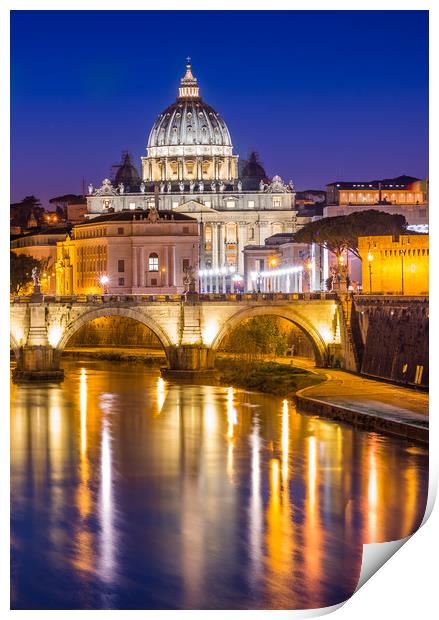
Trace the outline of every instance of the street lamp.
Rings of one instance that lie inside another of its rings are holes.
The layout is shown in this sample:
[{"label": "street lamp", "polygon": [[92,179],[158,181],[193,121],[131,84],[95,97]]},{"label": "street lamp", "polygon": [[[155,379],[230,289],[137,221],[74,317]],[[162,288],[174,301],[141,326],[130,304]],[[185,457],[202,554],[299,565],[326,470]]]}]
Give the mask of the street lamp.
[{"label": "street lamp", "polygon": [[[269,291],[270,292],[274,292],[274,287],[275,289],[274,282],[274,276],[272,276],[270,275],[268,279]],[[275,258],[271,258],[269,262],[269,266],[273,269],[276,267],[277,263],[277,259]]]},{"label": "street lamp", "polygon": [[106,294],[108,291],[107,287],[109,282],[109,277],[105,274],[100,277],[100,283],[102,286],[104,290],[104,294]]},{"label": "street lamp", "polygon": [[369,265],[369,292],[372,293],[372,262],[374,258],[374,257],[370,251],[369,250],[367,257],[367,258]]}]

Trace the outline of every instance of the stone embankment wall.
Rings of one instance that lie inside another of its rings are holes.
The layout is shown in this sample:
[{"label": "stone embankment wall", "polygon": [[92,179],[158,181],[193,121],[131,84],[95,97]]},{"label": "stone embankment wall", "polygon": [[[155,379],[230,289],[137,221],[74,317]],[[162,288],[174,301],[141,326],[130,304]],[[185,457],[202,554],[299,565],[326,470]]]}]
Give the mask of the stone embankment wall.
[{"label": "stone embankment wall", "polygon": [[358,345],[357,350],[361,350],[361,373],[370,376],[382,378],[409,385],[428,386],[429,378],[428,349],[428,318],[429,314],[427,297],[385,297],[359,296],[354,299],[354,305],[357,316],[359,329],[356,335]]}]

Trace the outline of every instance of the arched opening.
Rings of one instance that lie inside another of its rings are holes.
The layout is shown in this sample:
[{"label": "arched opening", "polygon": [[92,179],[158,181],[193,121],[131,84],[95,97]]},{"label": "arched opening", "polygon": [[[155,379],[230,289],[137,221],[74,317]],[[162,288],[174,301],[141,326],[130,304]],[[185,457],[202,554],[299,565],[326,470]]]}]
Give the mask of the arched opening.
[{"label": "arched opening", "polygon": [[286,309],[273,307],[254,307],[239,312],[232,316],[221,328],[212,343],[212,348],[216,351],[233,351],[240,352],[248,357],[254,355],[255,359],[265,357],[294,357],[299,358],[319,366],[325,366],[327,359],[327,345],[315,327],[303,317]]},{"label": "arched opening", "polygon": [[119,308],[103,308],[87,312],[71,324],[63,333],[57,347],[60,352],[65,350],[70,352],[88,349],[92,354],[101,352],[101,359],[121,359],[148,358],[152,363],[156,357],[157,365],[162,365],[167,359],[167,348],[171,345],[171,341],[167,334],[149,317],[131,309],[124,309],[122,313]]}]

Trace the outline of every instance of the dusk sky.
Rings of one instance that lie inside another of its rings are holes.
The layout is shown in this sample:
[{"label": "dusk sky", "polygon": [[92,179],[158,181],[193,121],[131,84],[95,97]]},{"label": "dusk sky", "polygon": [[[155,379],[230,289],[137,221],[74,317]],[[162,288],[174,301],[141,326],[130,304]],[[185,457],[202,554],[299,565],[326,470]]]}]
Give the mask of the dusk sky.
[{"label": "dusk sky", "polygon": [[240,12],[38,11],[16,11],[12,13],[11,38],[11,199],[15,202],[32,193],[46,203],[50,197],[66,193],[81,193],[82,179],[97,186],[119,160],[123,149],[131,152],[138,171],[152,124],[160,112],[175,100],[179,81],[184,73],[186,56],[191,55],[193,72],[198,79],[202,97],[220,113],[230,129],[235,153],[244,159],[252,147],[258,151],[269,176],[278,173],[286,180],[293,179],[297,189],[320,188],[335,180],[366,180],[406,174],[424,178],[428,173],[428,13],[420,11],[340,11]]}]

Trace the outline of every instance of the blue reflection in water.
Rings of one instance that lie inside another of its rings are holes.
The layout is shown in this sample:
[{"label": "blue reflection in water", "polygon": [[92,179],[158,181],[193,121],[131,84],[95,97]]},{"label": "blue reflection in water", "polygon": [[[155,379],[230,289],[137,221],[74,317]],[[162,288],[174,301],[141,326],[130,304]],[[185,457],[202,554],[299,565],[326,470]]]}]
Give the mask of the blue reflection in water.
[{"label": "blue reflection in water", "polygon": [[345,600],[355,589],[361,566],[362,543],[402,538],[415,530],[422,519],[427,491],[427,451],[406,442],[359,431],[337,423],[298,413],[289,401],[226,387],[180,386],[163,382],[155,372],[136,365],[98,362],[66,362],[66,382],[61,386],[16,386],[12,387],[11,442],[12,533],[12,607],[17,609],[112,608],[132,609],[263,608],[285,609],[323,607]]}]

